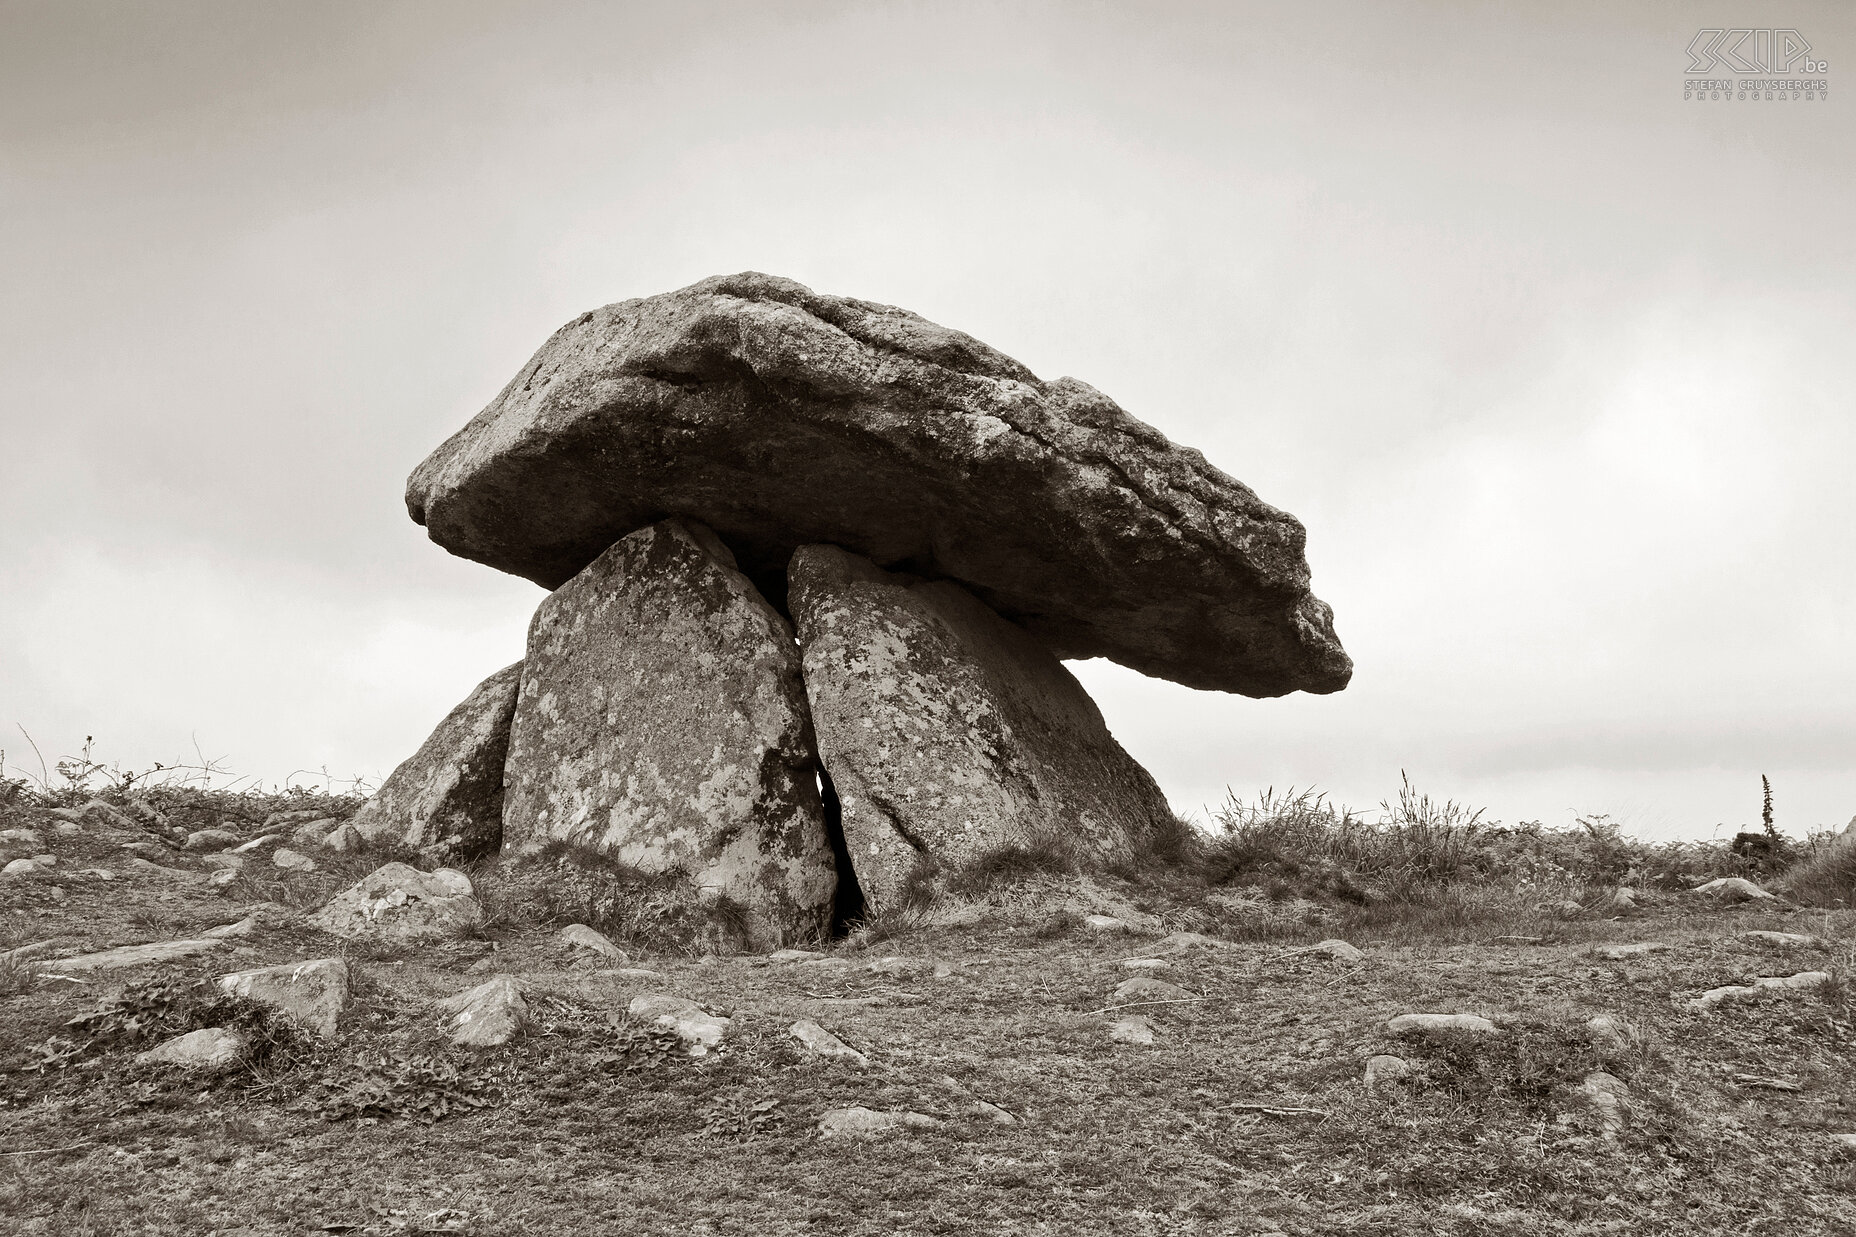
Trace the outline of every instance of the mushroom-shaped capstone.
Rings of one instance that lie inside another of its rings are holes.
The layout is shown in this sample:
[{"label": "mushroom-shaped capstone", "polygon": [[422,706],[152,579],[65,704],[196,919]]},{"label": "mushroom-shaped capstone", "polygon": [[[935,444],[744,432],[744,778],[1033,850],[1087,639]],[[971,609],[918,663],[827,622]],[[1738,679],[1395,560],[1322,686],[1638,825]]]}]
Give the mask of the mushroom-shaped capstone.
[{"label": "mushroom-shaped capstone", "polygon": [[1188,686],[1262,696],[1343,689],[1353,668],[1334,633],[1331,609],[1311,594],[1300,522],[1073,378],[1045,381],[988,345],[900,309],[816,292],[790,280],[748,272],[590,311],[559,330],[485,410],[417,467],[406,490],[409,511],[447,551],[558,588],[622,537],[672,515],[713,528],[765,595],[782,605],[787,563],[799,545],[835,544],[892,571],[953,580],[1066,658],[1102,657]]}]

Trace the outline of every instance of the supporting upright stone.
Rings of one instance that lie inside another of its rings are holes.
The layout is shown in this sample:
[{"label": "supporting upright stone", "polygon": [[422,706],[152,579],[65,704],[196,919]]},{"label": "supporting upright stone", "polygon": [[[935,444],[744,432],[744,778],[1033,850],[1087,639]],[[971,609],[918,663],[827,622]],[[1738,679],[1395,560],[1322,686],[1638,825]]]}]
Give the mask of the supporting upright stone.
[{"label": "supporting upright stone", "polygon": [[1116,743],[1087,692],[1041,642],[954,584],[884,572],[862,557],[828,545],[799,548],[789,567],[788,598],[803,650],[805,683],[822,758],[840,800],[844,840],[865,898],[873,907],[895,899],[910,882],[1005,847],[1055,853],[1098,868],[1129,859],[1177,825],[1152,777]]},{"label": "supporting upright stone", "polygon": [[450,712],[416,753],[397,768],[349,822],[354,832],[371,841],[394,841],[415,849],[433,849],[468,858],[495,851],[501,843],[504,768],[522,666],[518,662],[487,678]]},{"label": "supporting upright stone", "polygon": [[764,951],[827,931],[837,879],[817,787],[817,760],[792,629],[737,569],[729,550],[703,526],[668,519],[621,539],[543,602],[532,621],[505,773],[504,853],[523,855],[556,841],[589,848],[649,875],[679,876],[722,919],[739,914],[739,945]]}]

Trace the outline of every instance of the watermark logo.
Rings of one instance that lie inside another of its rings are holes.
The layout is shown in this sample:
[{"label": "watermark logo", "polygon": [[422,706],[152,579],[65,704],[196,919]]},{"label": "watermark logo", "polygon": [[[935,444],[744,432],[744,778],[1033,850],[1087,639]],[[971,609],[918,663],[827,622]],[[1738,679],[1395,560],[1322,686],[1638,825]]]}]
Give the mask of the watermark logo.
[{"label": "watermark logo", "polygon": [[[1797,28],[1705,28],[1699,31],[1686,49],[1690,61],[1685,73],[1683,99],[1701,101],[1825,101],[1828,94],[1828,60],[1814,56],[1812,46]],[[1772,76],[1734,78],[1723,74],[1764,74]],[[1720,77],[1700,76],[1719,73]]]}]

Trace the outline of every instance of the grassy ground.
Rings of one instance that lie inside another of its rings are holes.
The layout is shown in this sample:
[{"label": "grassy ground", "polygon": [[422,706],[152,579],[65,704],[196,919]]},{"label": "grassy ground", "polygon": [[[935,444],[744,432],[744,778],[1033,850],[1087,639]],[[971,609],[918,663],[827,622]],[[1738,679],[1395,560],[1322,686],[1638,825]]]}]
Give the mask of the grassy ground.
[{"label": "grassy ground", "polygon": [[[561,903],[537,911],[524,883],[486,864],[473,871],[491,915],[482,940],[399,950],[349,946],[296,926],[266,930],[201,959],[76,982],[42,978],[30,960],[0,964],[0,1229],[23,1234],[430,1232],[1269,1234],[1847,1233],[1856,1230],[1856,1163],[1831,1135],[1856,1130],[1851,969],[1856,916],[1839,904],[1762,911],[1719,907],[1646,881],[1645,913],[1615,920],[1597,912],[1601,894],[1555,854],[1560,874],[1460,871],[1439,879],[1321,848],[1232,846],[1165,876],[1088,882],[1019,862],[940,905],[899,914],[827,949],[827,961],[782,965],[657,949],[635,960],[662,979],[590,971],[551,943]],[[261,899],[308,908],[383,859],[321,854],[319,872],[241,879],[222,897],[202,877],[128,870],[120,837],[98,828],[57,836],[43,802],[13,803],[0,827],[34,827],[60,866],[0,886],[0,948],[50,940],[43,957],[197,934]],[[263,1061],[213,1082],[134,1065],[133,1053],[199,1013],[190,983],[234,968],[347,953],[360,982],[335,1045],[282,1034]],[[428,1002],[479,982],[484,966],[530,983],[535,1023],[508,1047],[474,1054],[447,1046]],[[690,1060],[623,1016],[641,991],[677,992],[734,1019],[723,1052]],[[925,1112],[940,1126],[871,1142],[820,1137],[819,1116],[845,1105]],[[1831,985],[1699,1013],[1684,1003],[1709,987],[1807,970],[1833,971]],[[1502,1028],[1492,1037],[1417,1044],[1392,1038],[1386,1019],[1410,1011],[1481,1013]],[[1603,1068],[1630,1084],[1631,1122],[1611,1139],[1576,1092],[1586,1073]],[[169,804],[167,828],[220,823],[250,835],[277,805],[202,802]],[[870,1056],[864,1067],[807,1058],[786,1031],[800,1017],[816,1020]],[[1106,1013],[1116,983],[1142,972],[1184,987],[1195,999]],[[1360,1073],[1378,1053],[1401,1054],[1417,1068],[1408,1080],[1368,1091]],[[1153,1047],[1112,1044],[1105,1027],[1122,1013],[1152,1018]],[[1599,1012],[1624,1018],[1633,1032],[1621,1046],[1595,1046],[1583,1024]],[[1784,951],[1740,938],[1751,928],[1814,933],[1821,945]],[[1092,934],[1080,914],[1104,909],[1142,920],[1140,934]],[[1634,939],[1668,942],[1669,950],[1612,962],[1595,946]],[[1304,948],[1337,935],[1366,951],[1355,965]],[[144,1012],[68,1026],[127,992]],[[1161,947],[1170,929],[1215,932],[1221,946]],[[1012,1125],[973,1110],[977,1098],[1007,1109]],[[1160,956],[1166,970],[1134,972],[1124,962]],[[92,865],[117,872],[109,882],[73,874]]]}]

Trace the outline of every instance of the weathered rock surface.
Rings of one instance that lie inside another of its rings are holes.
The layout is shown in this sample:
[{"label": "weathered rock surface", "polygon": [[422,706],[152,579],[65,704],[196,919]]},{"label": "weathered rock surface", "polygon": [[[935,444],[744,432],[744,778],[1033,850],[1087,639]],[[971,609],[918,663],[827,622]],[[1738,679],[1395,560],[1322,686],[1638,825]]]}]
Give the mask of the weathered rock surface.
[{"label": "weathered rock surface", "polygon": [[228,830],[216,828],[209,828],[190,832],[183,845],[183,850],[217,852],[237,845],[241,840],[239,835]]},{"label": "weathered rock surface", "polygon": [[388,863],[333,897],[307,920],[311,927],[345,938],[373,937],[384,940],[412,943],[452,939],[463,935],[481,924],[482,910],[470,892],[469,880],[460,873],[444,869],[428,874],[401,863]]},{"label": "weathered rock surface", "polygon": [[702,528],[666,520],[622,539],[543,602],[532,621],[507,758],[504,853],[531,852],[553,840],[589,847],[649,874],[679,874],[706,901],[726,901],[741,909],[747,946],[763,950],[827,931],[837,882],[816,779],[816,758],[792,629],[734,566],[730,552]]},{"label": "weathered rock surface", "polygon": [[271,859],[272,865],[276,868],[289,871],[312,872],[317,870],[318,866],[314,859],[309,856],[288,848],[279,848],[273,852]]},{"label": "weathered rock surface", "polygon": [[821,1135],[827,1137],[878,1137],[936,1128],[943,1124],[939,1119],[911,1111],[881,1111],[859,1106],[829,1110],[821,1119],[817,1127]]},{"label": "weathered rock surface", "polygon": [[1585,1076],[1577,1094],[1593,1116],[1606,1139],[1613,1139],[1626,1128],[1632,1114],[1632,1099],[1628,1086],[1620,1079],[1606,1072],[1594,1071]]},{"label": "weathered rock surface", "polygon": [[47,970],[63,972],[81,972],[97,970],[111,970],[176,961],[196,956],[220,947],[227,943],[222,939],[183,939],[132,946],[124,946],[79,956],[49,961],[38,965]]},{"label": "weathered rock surface", "polygon": [[1795,948],[1824,948],[1823,938],[1809,934],[1756,930],[1739,933],[1739,938],[1758,944],[1790,949]]},{"label": "weathered rock surface", "polygon": [[1770,991],[1810,991],[1830,983],[1833,977],[1829,972],[1811,971],[1783,977],[1757,977],[1751,985],[1729,985],[1711,989],[1689,1002],[1690,1007],[1699,1010],[1706,1010],[1724,1003],[1755,997]]},{"label": "weathered rock surface", "polygon": [[1670,946],[1665,942],[1647,941],[1641,942],[1605,944],[1597,947],[1596,952],[1607,959],[1618,960],[1669,950]]},{"label": "weathered rock surface", "polygon": [[235,1066],[244,1060],[250,1046],[246,1036],[234,1030],[213,1027],[198,1030],[175,1037],[137,1056],[138,1063],[167,1065],[216,1073]]},{"label": "weathered rock surface", "polygon": [[1364,1085],[1369,1089],[1373,1089],[1382,1083],[1402,1079],[1410,1075],[1412,1071],[1410,1064],[1403,1059],[1394,1055],[1380,1054],[1372,1057],[1367,1061],[1363,1074]]},{"label": "weathered rock surface", "polygon": [[689,999],[668,994],[649,993],[636,996],[628,1005],[628,1015],[675,1033],[685,1044],[689,1055],[695,1057],[706,1055],[717,1047],[730,1027],[731,1019],[710,1014]]},{"label": "weathered rock surface", "polygon": [[348,823],[361,837],[374,842],[393,841],[418,850],[432,849],[469,858],[494,851],[501,845],[504,769],[522,667],[519,661],[484,680],[446,716],[415,754],[400,764]]},{"label": "weathered rock surface", "polygon": [[557,938],[562,945],[573,951],[622,963],[630,961],[630,956],[602,933],[584,924],[570,924],[561,930]]},{"label": "weathered rock surface", "polygon": [[1119,982],[1113,991],[1112,1000],[1117,1004],[1144,1002],[1164,1002],[1187,1001],[1195,999],[1196,994],[1177,985],[1145,975],[1139,975]]},{"label": "weathered rock surface", "polygon": [[841,545],[888,567],[959,581],[997,611],[1025,625],[1062,657],[1106,656],[1145,673],[1200,687],[1263,696],[1343,688],[1352,669],[1334,634],[1330,609],[1310,594],[1301,523],[1073,378],[1048,382],[981,342],[892,307],[815,293],[793,281],[748,272],[589,312],[559,330],[488,408],[423,462],[407,483],[408,511],[446,550],[558,588],[620,538],[672,512],[712,526],[757,580],[776,581],[794,549],[808,542]]},{"label": "weathered rock surface", "polygon": [[805,546],[790,561],[788,602],[803,650],[805,683],[821,756],[840,805],[844,838],[863,896],[875,907],[894,900],[924,865],[953,868],[1006,846],[1058,852],[1095,867],[1131,859],[1175,822],[1156,783],[1111,737],[1096,706],[1072,674],[1036,638],[993,612],[958,585],[883,572],[861,557],[830,546]]},{"label": "weathered rock surface", "polygon": [[498,975],[484,983],[454,996],[435,1002],[435,1009],[447,1018],[446,1028],[453,1043],[469,1047],[495,1047],[506,1043],[521,1030],[529,1015],[525,986],[509,975]]},{"label": "weathered rock surface", "polygon": [[1322,941],[1309,948],[1309,952],[1321,953],[1334,960],[1352,963],[1362,963],[1365,959],[1364,952],[1345,940],[1335,938]]},{"label": "weathered rock surface", "polygon": [[1765,890],[1752,881],[1739,877],[1724,877],[1711,880],[1690,890],[1692,894],[1709,896],[1725,904],[1732,904],[1750,901],[1777,900],[1775,895]]},{"label": "weathered rock surface", "polygon": [[1151,1046],[1155,1041],[1155,1025],[1151,1019],[1145,1016],[1134,1015],[1119,1018],[1110,1023],[1107,1028],[1107,1035],[1112,1042],[1141,1046]]},{"label": "weathered rock surface", "polygon": [[813,1020],[800,1020],[793,1023],[789,1029],[789,1036],[798,1042],[808,1055],[828,1058],[849,1060],[861,1065],[868,1065],[868,1059],[866,1055],[844,1043],[840,1038]]},{"label": "weathered rock surface", "polygon": [[326,1037],[336,1034],[338,1018],[349,1002],[350,978],[348,963],[342,958],[324,958],[261,968],[229,974],[219,978],[217,984],[222,991],[272,1007],[307,1029]]},{"label": "weathered rock surface", "polygon": [[1394,1017],[1387,1022],[1387,1029],[1395,1035],[1423,1036],[1427,1037],[1452,1033],[1464,1033],[1478,1035],[1495,1033],[1498,1028],[1488,1019],[1473,1014],[1411,1013]]}]

